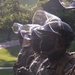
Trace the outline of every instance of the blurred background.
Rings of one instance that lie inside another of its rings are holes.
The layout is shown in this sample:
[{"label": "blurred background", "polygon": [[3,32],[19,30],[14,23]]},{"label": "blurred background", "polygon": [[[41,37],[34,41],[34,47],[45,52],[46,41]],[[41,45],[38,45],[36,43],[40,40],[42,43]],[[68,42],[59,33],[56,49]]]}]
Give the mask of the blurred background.
[{"label": "blurred background", "polygon": [[[14,22],[17,22],[23,24],[30,24],[32,23],[32,19],[33,15],[34,14],[36,10],[41,9],[42,9],[59,17],[64,21],[68,23],[72,28],[74,32],[75,30],[75,10],[71,10],[63,8],[59,2],[59,0],[0,0],[0,43],[6,42],[8,41],[17,40],[18,38],[16,34],[14,34],[11,28]],[[18,45],[10,47],[7,48],[4,48],[0,49],[0,67],[9,67],[14,66],[12,65],[16,62],[17,58],[17,55],[21,47]],[[0,75],[13,75],[13,71],[11,70],[0,70]],[[72,45],[69,51],[75,51],[75,40],[74,42],[73,40]]]}]

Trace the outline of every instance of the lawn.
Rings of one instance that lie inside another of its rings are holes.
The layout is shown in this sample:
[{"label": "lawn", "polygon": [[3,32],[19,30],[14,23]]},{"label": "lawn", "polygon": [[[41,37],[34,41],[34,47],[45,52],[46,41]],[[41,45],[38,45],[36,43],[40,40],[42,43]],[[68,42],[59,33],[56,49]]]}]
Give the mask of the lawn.
[{"label": "lawn", "polygon": [[[15,62],[17,59],[17,55],[20,49],[20,46],[14,46],[12,47],[0,49],[0,67],[4,67],[3,66],[5,67],[8,66],[6,67],[13,66]],[[13,75],[13,70],[0,70],[0,75]]]},{"label": "lawn", "polygon": [[17,59],[17,55],[20,49],[20,46],[15,46],[13,47],[12,47],[0,49],[0,66],[5,66],[10,67],[8,66],[13,66],[13,65]]}]

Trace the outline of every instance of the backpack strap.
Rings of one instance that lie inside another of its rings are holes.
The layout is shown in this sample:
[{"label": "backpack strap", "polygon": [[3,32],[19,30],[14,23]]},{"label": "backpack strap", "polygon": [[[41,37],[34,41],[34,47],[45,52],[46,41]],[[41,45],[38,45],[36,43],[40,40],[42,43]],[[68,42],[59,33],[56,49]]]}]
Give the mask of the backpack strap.
[{"label": "backpack strap", "polygon": [[67,54],[67,55],[64,56],[63,59],[62,59],[57,63],[56,74],[57,75],[63,75],[64,72],[63,72],[66,64],[72,59],[75,57],[72,55]]}]

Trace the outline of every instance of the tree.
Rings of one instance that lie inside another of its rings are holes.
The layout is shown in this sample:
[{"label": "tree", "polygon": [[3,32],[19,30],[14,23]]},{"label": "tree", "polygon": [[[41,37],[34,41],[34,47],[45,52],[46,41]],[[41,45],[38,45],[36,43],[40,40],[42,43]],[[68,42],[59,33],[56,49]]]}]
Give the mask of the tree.
[{"label": "tree", "polygon": [[11,37],[11,26],[12,26],[14,22],[18,22],[24,24],[25,24],[31,21],[30,18],[31,20],[31,12],[30,11],[26,9],[26,10],[20,7],[20,5],[18,1],[16,0],[2,0],[0,4],[0,10],[1,8],[0,13],[0,28],[5,29],[9,30],[8,31],[7,40],[11,40],[10,35]]}]

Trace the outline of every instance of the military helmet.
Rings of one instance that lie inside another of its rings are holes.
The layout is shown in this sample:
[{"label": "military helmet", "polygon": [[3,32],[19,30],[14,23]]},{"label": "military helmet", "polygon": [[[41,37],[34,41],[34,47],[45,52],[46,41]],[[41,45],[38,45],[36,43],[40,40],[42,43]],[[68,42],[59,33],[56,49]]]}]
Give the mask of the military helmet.
[{"label": "military helmet", "polygon": [[[39,27],[34,29],[33,31],[34,31],[36,36],[40,38],[43,36],[44,38],[45,34],[46,34],[46,35],[50,33],[53,33],[58,35],[62,37],[62,38],[65,42],[66,43],[70,44],[72,40],[73,42],[74,38],[75,35],[72,29],[69,25],[69,24],[66,23],[61,21],[52,21],[54,22],[50,22],[49,24],[42,26]],[[31,35],[34,40],[33,35],[34,37],[34,35],[33,34]]]}]

